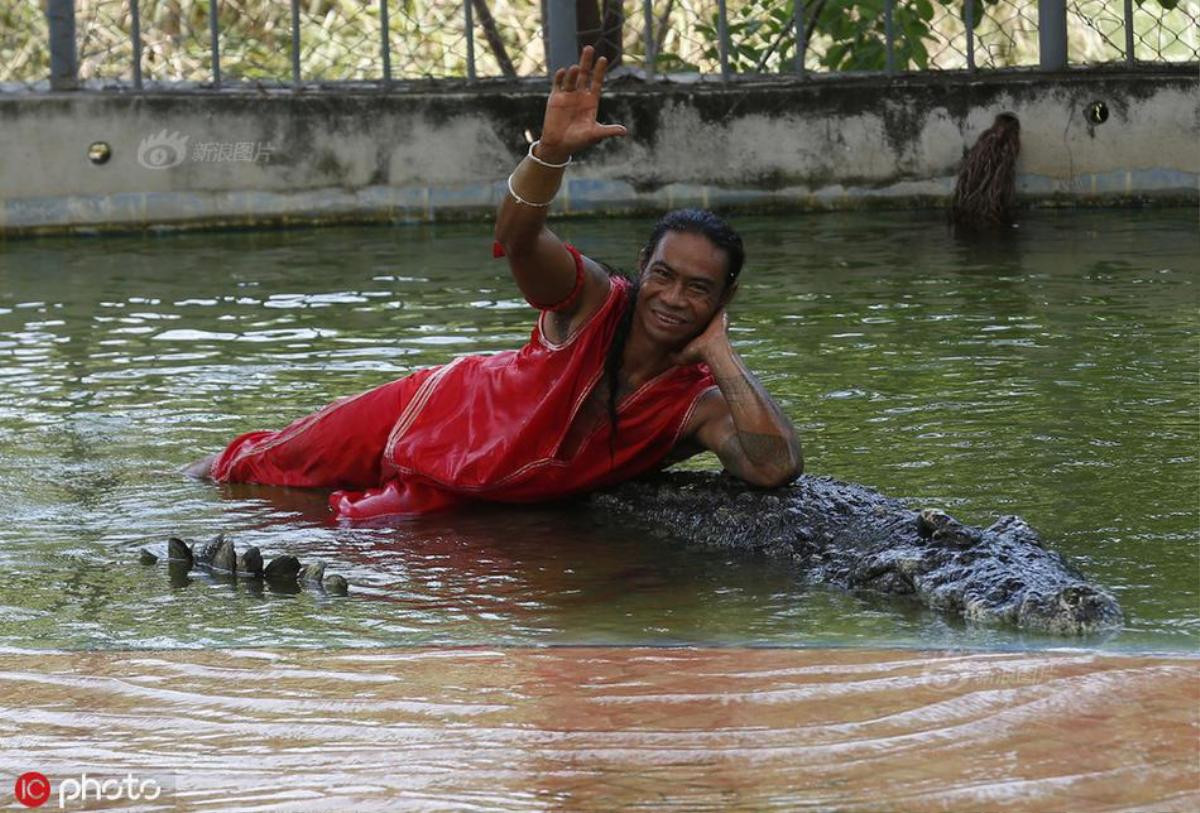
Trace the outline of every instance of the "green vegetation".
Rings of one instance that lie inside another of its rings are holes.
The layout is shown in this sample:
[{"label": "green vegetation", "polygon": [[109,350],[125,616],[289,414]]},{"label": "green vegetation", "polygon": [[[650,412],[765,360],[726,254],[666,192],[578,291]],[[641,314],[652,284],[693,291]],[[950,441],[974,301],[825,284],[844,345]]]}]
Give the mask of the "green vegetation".
[{"label": "green vegetation", "polygon": [[[344,80],[372,81],[383,77],[382,32],[379,4],[370,0],[302,0],[300,19],[300,73],[305,81]],[[462,77],[468,72],[462,0],[388,0],[391,68],[393,78]],[[803,64],[812,71],[882,70],[886,65],[885,0],[807,0],[804,7],[807,42]],[[218,0],[222,76],[230,79],[291,80],[292,33],[289,3],[269,0]],[[211,76],[209,28],[210,0],[139,0],[143,48],[142,73],[149,80],[206,82]],[[545,73],[540,0],[472,0],[477,76],[531,76]],[[966,67],[965,0],[896,0],[894,13],[895,67],[899,70],[956,69]],[[794,0],[729,0],[729,65],[734,72],[775,73],[796,70]],[[654,0],[656,70],[709,73],[720,71],[716,0]],[[132,77],[130,0],[76,0],[76,21],[80,77],[84,80]],[[1037,63],[1036,0],[973,0],[977,64],[986,68]],[[1139,0],[1135,11],[1136,57],[1148,61],[1196,61],[1200,55],[1200,0]],[[0,8],[0,81],[30,82],[46,78],[49,70],[48,26],[44,15],[45,0],[11,0]],[[1124,57],[1122,0],[1068,0],[1069,51],[1073,62],[1117,61]],[[646,62],[641,4],[614,0],[576,0],[581,24],[600,26],[579,40],[596,43],[616,61],[640,67]]]}]

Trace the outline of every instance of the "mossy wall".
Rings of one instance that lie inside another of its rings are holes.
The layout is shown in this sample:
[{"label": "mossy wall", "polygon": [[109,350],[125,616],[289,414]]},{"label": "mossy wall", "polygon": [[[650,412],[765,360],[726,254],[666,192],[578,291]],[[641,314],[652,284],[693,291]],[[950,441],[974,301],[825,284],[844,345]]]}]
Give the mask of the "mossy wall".
[{"label": "mossy wall", "polygon": [[[1200,88],[1193,68],[1158,67],[1139,71],[1095,70],[1055,73],[956,74],[689,84],[622,84],[607,89],[601,119],[627,124],[631,134],[578,155],[552,211],[557,215],[658,211],[680,205],[756,210],[945,205],[963,154],[999,112],[1013,111],[1023,124],[1018,189],[1030,205],[1196,204],[1200,174]],[[0,95],[0,234],[363,221],[403,222],[490,217],[503,194],[505,179],[539,128],[546,89],[539,83],[445,87],[436,92],[383,93],[373,88],[298,93],[256,90],[133,93],[93,92]],[[1099,100],[1109,115],[1100,125],[1090,122],[1086,111]],[[89,146],[107,144],[108,160],[90,161]]]}]

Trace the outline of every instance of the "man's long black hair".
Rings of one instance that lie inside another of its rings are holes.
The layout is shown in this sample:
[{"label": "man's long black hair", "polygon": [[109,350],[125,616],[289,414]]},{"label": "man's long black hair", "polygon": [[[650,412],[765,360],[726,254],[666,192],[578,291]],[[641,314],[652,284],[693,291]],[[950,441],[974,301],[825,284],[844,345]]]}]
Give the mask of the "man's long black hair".
[{"label": "man's long black hair", "polygon": [[710,211],[698,209],[680,209],[669,212],[657,222],[639,256],[639,273],[632,278],[627,299],[606,356],[605,375],[608,386],[608,413],[611,427],[610,440],[610,457],[615,457],[615,445],[618,423],[617,404],[620,372],[625,346],[631,330],[640,287],[641,271],[650,260],[666,232],[682,232],[702,235],[725,253],[727,264],[726,289],[736,281],[744,263],[744,251],[741,237],[721,218]]}]

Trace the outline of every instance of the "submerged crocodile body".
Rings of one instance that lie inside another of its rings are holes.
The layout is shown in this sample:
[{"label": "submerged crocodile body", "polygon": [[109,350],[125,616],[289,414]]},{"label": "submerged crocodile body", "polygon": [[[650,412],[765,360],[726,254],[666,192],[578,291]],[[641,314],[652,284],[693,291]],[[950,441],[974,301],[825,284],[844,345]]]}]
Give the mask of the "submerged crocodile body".
[{"label": "submerged crocodile body", "polygon": [[787,558],[808,581],[913,597],[930,608],[986,624],[1010,624],[1025,629],[1060,634],[1088,634],[1120,626],[1124,617],[1112,595],[1090,583],[1058,553],[1046,549],[1037,533],[1019,517],[1003,517],[985,530],[963,525],[938,510],[916,511],[903,502],[858,485],[805,475],[787,488],[755,490],[726,475],[673,471],[622,485],[590,497],[590,506],[607,521],[636,524],[655,535],[673,537],[694,545]]}]

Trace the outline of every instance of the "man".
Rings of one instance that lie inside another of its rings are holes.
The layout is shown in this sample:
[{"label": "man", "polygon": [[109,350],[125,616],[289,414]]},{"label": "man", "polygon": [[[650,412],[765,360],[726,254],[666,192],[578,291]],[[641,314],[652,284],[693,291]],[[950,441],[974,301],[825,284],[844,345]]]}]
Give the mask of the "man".
[{"label": "man", "polygon": [[639,256],[639,279],[631,284],[559,240],[545,225],[546,213],[572,155],[602,140],[627,134],[621,125],[602,125],[595,120],[607,62],[588,46],[577,65],[556,72],[540,138],[512,174],[496,220],[494,254],[506,257],[521,292],[542,312],[529,343],[519,350],[487,356],[466,356],[335,403],[276,432],[252,432],[235,439],[222,453],[193,464],[187,472],[220,480],[345,489],[332,494],[331,507],[342,518],[359,519],[446,509],[471,499],[524,502],[558,498],[611,485],[707,449],[715,452],[727,470],[750,483],[768,488],[786,483],[802,472],[802,450],[788,419],[746,368],[728,340],[725,307],[734,296],[744,257],[740,238],[714,214],[695,210],[672,212],[660,221]]}]

